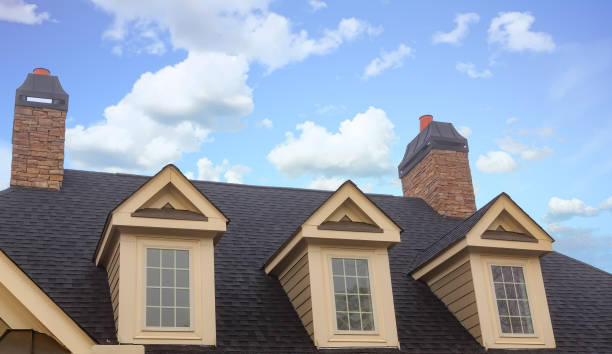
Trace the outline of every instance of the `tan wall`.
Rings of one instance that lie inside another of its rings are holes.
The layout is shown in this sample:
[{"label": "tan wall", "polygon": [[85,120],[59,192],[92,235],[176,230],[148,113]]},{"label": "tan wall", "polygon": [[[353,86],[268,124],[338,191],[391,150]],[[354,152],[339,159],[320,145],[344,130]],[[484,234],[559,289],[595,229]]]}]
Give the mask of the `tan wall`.
[{"label": "tan wall", "polygon": [[110,259],[107,267],[106,265],[109,282],[111,298],[113,309],[115,326],[116,332],[118,327],[119,311],[119,279],[120,251],[119,242],[117,242],[109,258]]},{"label": "tan wall", "polygon": [[423,199],[440,214],[457,217],[467,217],[476,211],[473,186],[467,153],[443,150],[432,150],[401,179],[403,195],[407,197],[418,197]]},{"label": "tan wall", "polygon": [[289,265],[286,270],[281,273],[279,280],[301,321],[310,337],[314,340],[313,336],[314,332],[310,282],[309,271],[308,254],[305,252],[296,258],[298,259]]},{"label": "tan wall", "polygon": [[427,282],[429,286],[434,293],[446,306],[449,310],[472,335],[478,342],[482,344],[482,339],[475,294],[471,268],[469,259],[464,258],[459,261],[454,263],[434,278]]}]

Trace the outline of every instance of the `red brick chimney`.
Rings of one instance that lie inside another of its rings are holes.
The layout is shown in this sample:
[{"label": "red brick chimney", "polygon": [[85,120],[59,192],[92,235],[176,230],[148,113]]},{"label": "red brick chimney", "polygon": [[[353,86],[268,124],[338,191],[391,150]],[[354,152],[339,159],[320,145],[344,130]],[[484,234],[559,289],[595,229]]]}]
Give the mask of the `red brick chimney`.
[{"label": "red brick chimney", "polygon": [[423,199],[440,214],[448,216],[465,218],[476,212],[475,199],[468,158],[468,141],[456,131],[452,124],[434,121],[432,115],[425,115],[420,118],[420,132],[408,145],[403,159],[398,167],[399,177],[402,183],[403,195],[407,197],[418,197]]},{"label": "red brick chimney", "polygon": [[10,186],[36,187],[60,190],[63,179],[64,146],[65,134],[65,122],[68,105],[68,96],[61,86],[57,76],[51,76],[49,70],[42,68],[36,68],[32,73],[28,74],[26,80],[16,91],[12,142],[13,146]]}]

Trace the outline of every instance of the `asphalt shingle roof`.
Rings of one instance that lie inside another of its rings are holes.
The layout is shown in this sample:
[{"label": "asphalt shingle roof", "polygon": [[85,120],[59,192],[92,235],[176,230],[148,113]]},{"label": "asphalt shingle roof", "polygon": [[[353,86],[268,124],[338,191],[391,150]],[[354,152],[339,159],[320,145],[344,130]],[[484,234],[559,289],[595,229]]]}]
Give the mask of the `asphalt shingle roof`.
[{"label": "asphalt shingle roof", "polygon": [[[330,192],[298,189],[261,187],[211,182],[194,181],[194,185],[231,220],[227,231],[215,248],[217,348],[190,346],[147,346],[147,353],[191,353],[209,351],[262,352],[316,352],[313,345],[277,279],[266,275],[262,269],[263,264],[313,210],[329,197]],[[93,265],[92,257],[109,211],[144,183],[149,177],[66,170],[62,191],[12,187],[0,193],[0,248],[45,292],[98,343],[115,343],[116,339],[106,271]],[[370,198],[402,228],[402,242],[389,252],[398,333],[402,351],[425,353],[480,353],[484,351],[479,345],[423,283],[412,279],[408,274],[418,255],[460,223],[460,219],[441,217],[421,199],[369,194]],[[558,350],[562,352],[612,352],[612,275],[554,252],[541,258],[542,268]]]}]

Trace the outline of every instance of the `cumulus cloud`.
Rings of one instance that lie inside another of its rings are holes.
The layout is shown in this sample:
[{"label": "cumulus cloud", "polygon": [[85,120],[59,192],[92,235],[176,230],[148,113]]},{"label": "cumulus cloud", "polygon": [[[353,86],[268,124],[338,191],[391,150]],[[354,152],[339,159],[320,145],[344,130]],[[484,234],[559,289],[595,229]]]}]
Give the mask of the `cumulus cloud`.
[{"label": "cumulus cloud", "polygon": [[434,44],[443,43],[447,43],[455,45],[460,45],[462,40],[466,37],[469,32],[469,25],[473,23],[477,23],[480,18],[478,14],[474,13],[462,13],[455,16],[454,22],[456,23],[456,27],[451,31],[446,33],[442,32],[436,32],[433,36],[432,40]]},{"label": "cumulus cloud", "polygon": [[9,186],[10,182],[11,165],[12,153],[10,146],[6,143],[0,141],[0,190],[3,190]]},{"label": "cumulus cloud", "polygon": [[317,0],[309,0],[308,2],[311,7],[312,10],[316,12],[317,11],[322,9],[327,8],[327,4],[323,1]]},{"label": "cumulus cloud", "polygon": [[506,120],[506,124],[511,125],[519,121],[519,118],[515,117],[511,117]]},{"label": "cumulus cloud", "polygon": [[514,140],[510,137],[506,137],[503,139],[495,139],[496,143],[498,144],[501,149],[512,154],[519,155],[521,160],[528,161],[542,160],[551,156],[556,152],[553,149],[547,146],[540,147],[534,146],[529,147],[525,144],[519,141]]},{"label": "cumulus cloud", "polygon": [[472,130],[470,127],[466,126],[461,126],[458,128],[458,132],[464,137],[467,138],[472,134]]},{"label": "cumulus cloud", "polygon": [[387,52],[383,51],[380,56],[372,60],[366,67],[362,77],[366,79],[376,76],[388,69],[395,69],[403,66],[406,58],[414,57],[414,50],[403,44],[399,44],[395,51]]},{"label": "cumulus cloud", "polygon": [[477,160],[476,165],[479,170],[486,173],[504,173],[512,171],[518,168],[519,165],[514,159],[511,155],[504,151],[490,151],[485,155],[480,155]]},{"label": "cumulus cloud", "polygon": [[330,177],[320,176],[311,181],[307,188],[315,189],[330,190],[336,190],[345,180],[338,177]]},{"label": "cumulus cloud", "polygon": [[602,210],[612,210],[612,196],[611,196],[601,203],[599,207]]},{"label": "cumulus cloud", "polygon": [[488,42],[491,44],[498,44],[503,50],[518,52],[529,50],[537,52],[552,52],[555,48],[555,44],[551,35],[547,33],[530,31],[530,29],[536,18],[528,12],[500,12],[497,17],[493,18],[488,31]]},{"label": "cumulus cloud", "polygon": [[492,76],[492,72],[488,69],[485,69],[481,71],[478,71],[473,63],[465,62],[458,62],[456,65],[456,69],[460,72],[467,74],[470,78],[489,78]]},{"label": "cumulus cloud", "polygon": [[251,171],[249,167],[242,165],[231,165],[227,159],[224,159],[220,165],[214,165],[210,160],[205,157],[202,158],[197,161],[198,173],[198,180],[217,181],[221,181],[220,177],[222,173],[226,181],[230,183],[243,183],[243,176]]},{"label": "cumulus cloud", "polygon": [[576,198],[569,199],[567,200],[556,197],[552,197],[549,201],[548,206],[549,208],[547,213],[544,217],[544,221],[551,222],[557,222],[567,220],[573,217],[578,216],[589,217],[598,215],[599,211],[595,208],[587,205],[581,200]]},{"label": "cumulus cloud", "polygon": [[267,129],[273,128],[273,121],[267,118],[264,118],[264,119],[256,123],[257,126],[260,127],[269,128]]},{"label": "cumulus cloud", "polygon": [[44,12],[37,11],[38,5],[29,3],[22,0],[0,0],[0,21],[5,21],[29,25],[35,25],[40,24],[45,21],[52,20],[50,15],[48,12]]},{"label": "cumulus cloud", "polygon": [[300,132],[298,137],[292,132],[287,132],[285,141],[271,150],[267,157],[270,162],[285,176],[292,177],[308,174],[322,175],[327,177],[342,176],[376,177],[392,171],[394,166],[390,156],[390,147],[396,139],[393,125],[383,110],[371,106],[363,113],[359,113],[352,119],[341,122],[337,132],[330,132],[324,127],[309,121],[300,124],[295,128]]},{"label": "cumulus cloud", "polygon": [[104,120],[88,127],[79,125],[66,131],[66,150],[71,163],[78,168],[98,169],[110,171],[141,172],[152,172],[165,164],[179,159],[183,153],[197,151],[213,129],[238,127],[240,118],[253,111],[252,91],[246,84],[248,65],[244,58],[217,53],[194,53],[189,54],[185,60],[177,64],[165,67],[154,73],[147,72],[138,79],[129,93],[115,105],[107,107],[104,112]]}]

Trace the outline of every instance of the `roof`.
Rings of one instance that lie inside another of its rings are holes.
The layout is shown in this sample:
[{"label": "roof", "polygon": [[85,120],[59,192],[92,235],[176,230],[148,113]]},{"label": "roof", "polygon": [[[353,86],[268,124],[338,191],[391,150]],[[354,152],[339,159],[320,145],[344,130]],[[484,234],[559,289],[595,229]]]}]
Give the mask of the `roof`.
[{"label": "roof", "polygon": [[468,143],[466,138],[459,134],[451,123],[432,121],[408,144],[403,158],[398,167],[399,179],[407,174],[419,161],[425,157],[430,150],[435,149],[468,152]]},{"label": "roof", "polygon": [[[17,187],[0,192],[0,248],[44,291],[99,344],[114,343],[116,339],[107,278],[104,269],[95,267],[91,259],[109,212],[149,178],[142,176],[66,170],[62,191]],[[265,275],[262,265],[291,234],[332,192],[300,189],[263,187],[212,182],[193,181],[194,185],[232,221],[215,249],[215,279],[218,351],[251,352],[316,352],[315,348],[276,278]],[[455,352],[460,353],[480,353],[485,352],[423,282],[414,280],[408,274],[416,257],[433,243],[458,225],[462,220],[440,216],[421,199],[369,194],[369,198],[404,230],[401,234],[402,241],[390,251],[390,264],[397,325],[401,351],[425,353]],[[542,268],[558,352],[612,352],[612,275],[557,253],[552,252],[541,259]],[[153,346],[146,347],[147,353],[191,353],[208,351],[207,347],[189,346]]]}]

